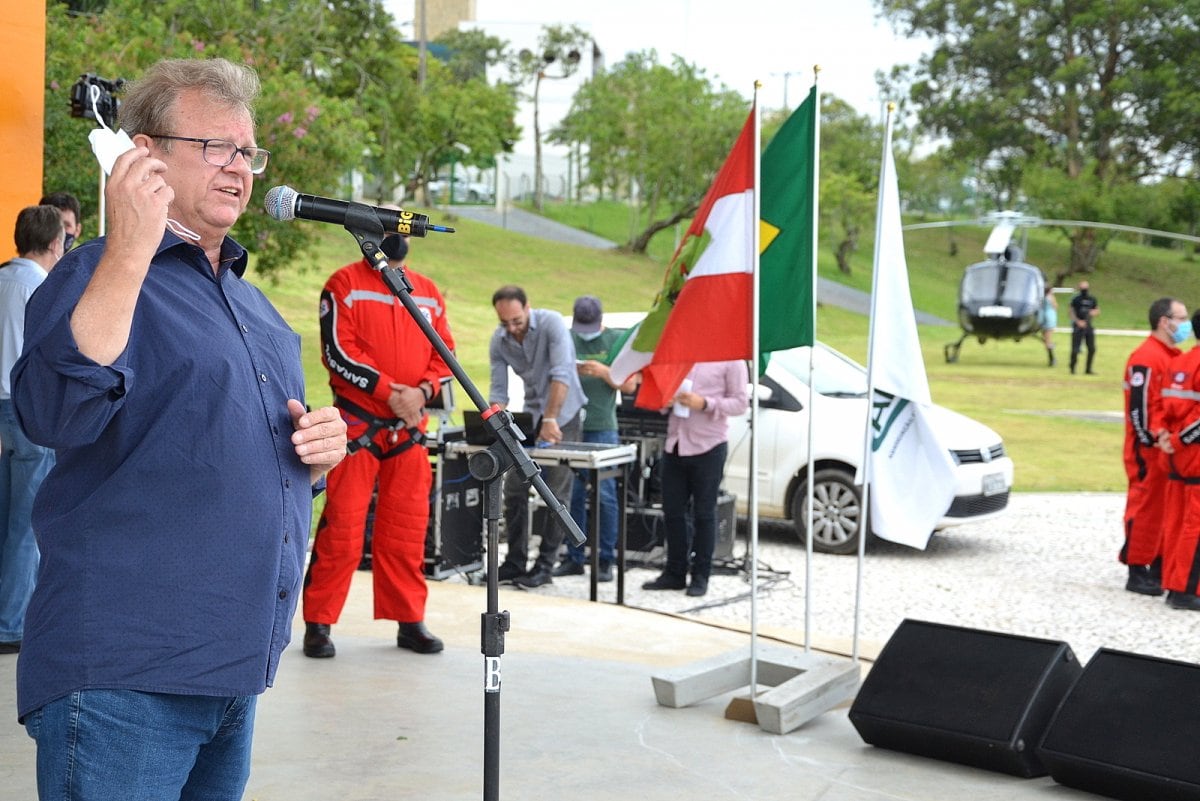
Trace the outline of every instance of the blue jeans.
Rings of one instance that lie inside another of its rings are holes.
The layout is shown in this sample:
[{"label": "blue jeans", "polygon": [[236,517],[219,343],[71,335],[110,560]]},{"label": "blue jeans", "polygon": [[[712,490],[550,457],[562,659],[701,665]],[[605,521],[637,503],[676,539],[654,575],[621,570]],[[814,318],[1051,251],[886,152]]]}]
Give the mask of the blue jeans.
[{"label": "blue jeans", "polygon": [[[601,480],[599,488],[600,517],[599,522],[599,537],[600,561],[608,563],[615,563],[618,528],[618,506],[616,478]],[[576,473],[570,504],[570,515],[584,533],[588,534],[587,500],[589,495],[587,483],[581,473]],[[583,442],[615,445],[619,444],[618,432],[613,430],[583,432]],[[568,543],[568,559],[582,565],[586,560],[585,547]]]},{"label": "blue jeans", "polygon": [[667,559],[664,573],[679,578],[686,578],[690,564],[692,577],[706,582],[711,573],[712,554],[715,548],[717,521],[717,504],[727,451],[727,443],[721,443],[705,453],[692,456],[680,456],[668,452],[663,455],[661,481],[663,501],[664,525],[667,543]]},{"label": "blue jeans", "polygon": [[251,743],[257,696],[225,697],[172,695],[119,690],[83,690],[53,701],[25,717],[26,730],[37,743],[37,782],[40,801],[163,801],[236,801],[242,798],[250,771]]},{"label": "blue jeans", "polygon": [[35,584],[40,558],[31,522],[32,507],[35,495],[56,460],[53,450],[36,445],[29,441],[17,423],[12,400],[0,398],[0,441],[3,449],[0,453],[0,642],[21,641],[23,634],[25,613]]}]

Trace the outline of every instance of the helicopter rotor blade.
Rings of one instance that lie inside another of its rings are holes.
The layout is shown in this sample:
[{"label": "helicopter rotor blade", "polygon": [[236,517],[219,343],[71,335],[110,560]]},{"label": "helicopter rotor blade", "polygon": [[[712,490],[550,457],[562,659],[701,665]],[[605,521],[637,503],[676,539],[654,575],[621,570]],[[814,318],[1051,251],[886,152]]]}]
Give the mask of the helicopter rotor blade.
[{"label": "helicopter rotor blade", "polygon": [[1069,227],[1089,227],[1150,236],[1161,237],[1196,243],[1200,243],[1200,236],[1196,236],[1134,226],[1118,224],[1086,221],[1043,219],[1041,224]]},{"label": "helicopter rotor blade", "polygon": [[951,220],[915,223],[903,226],[903,230],[913,230],[965,226],[996,226],[1004,224],[1020,227],[1055,226],[1095,228],[1142,235],[1167,238],[1195,243],[1200,243],[1200,236],[1190,235],[1136,226],[1091,221],[1050,219],[1036,217],[1009,212],[992,212],[982,217],[970,220]]}]

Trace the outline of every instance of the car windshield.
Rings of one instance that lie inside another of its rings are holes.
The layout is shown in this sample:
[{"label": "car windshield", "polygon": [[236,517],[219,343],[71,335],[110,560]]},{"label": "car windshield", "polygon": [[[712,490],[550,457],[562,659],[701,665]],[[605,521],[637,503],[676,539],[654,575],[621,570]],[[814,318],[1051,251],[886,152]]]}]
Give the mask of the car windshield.
[{"label": "car windshield", "polygon": [[[820,394],[833,397],[853,397],[866,395],[867,385],[865,370],[860,366],[838,352],[819,344],[812,353],[813,373],[815,381],[812,388]],[[808,346],[771,353],[771,363],[782,368],[805,384],[809,383],[810,354]]]}]

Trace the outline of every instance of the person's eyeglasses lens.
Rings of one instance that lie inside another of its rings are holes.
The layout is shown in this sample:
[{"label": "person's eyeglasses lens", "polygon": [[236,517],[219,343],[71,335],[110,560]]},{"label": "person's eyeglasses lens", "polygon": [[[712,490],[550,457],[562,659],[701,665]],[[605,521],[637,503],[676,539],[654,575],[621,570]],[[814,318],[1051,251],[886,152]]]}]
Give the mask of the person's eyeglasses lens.
[{"label": "person's eyeglasses lens", "polygon": [[269,155],[269,151],[254,147],[238,148],[234,143],[224,140],[206,140],[204,144],[203,155],[205,161],[214,166],[224,167],[232,163],[239,151],[243,153],[249,165],[252,174],[261,174],[265,169]]}]

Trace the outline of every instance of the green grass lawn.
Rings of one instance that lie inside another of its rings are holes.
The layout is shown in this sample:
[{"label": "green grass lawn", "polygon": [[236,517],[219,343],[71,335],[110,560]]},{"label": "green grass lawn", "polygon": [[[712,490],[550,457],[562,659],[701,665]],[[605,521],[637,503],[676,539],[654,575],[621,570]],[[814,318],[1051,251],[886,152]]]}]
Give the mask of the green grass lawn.
[{"label": "green grass lawn", "polygon": [[[920,335],[934,401],[989,424],[1002,435],[1016,464],[1017,491],[1122,491],[1126,485],[1121,465],[1122,425],[1085,412],[1119,413],[1122,407],[1121,383],[1124,360],[1140,339],[1132,337],[1099,336],[1096,376],[1069,375],[1065,367],[1069,338],[1059,334],[1060,367],[1050,370],[1038,339],[964,344],[959,362],[945,364],[942,346],[958,338],[958,327],[921,326]],[[651,242],[650,257],[601,251],[539,240],[443,213],[435,213],[433,222],[455,225],[459,233],[412,241],[411,266],[435,279],[445,295],[460,361],[485,395],[488,381],[487,343],[497,321],[489,297],[503,283],[524,285],[533,305],[570,313],[574,297],[588,292],[600,296],[609,311],[644,311],[652,302],[675,244],[675,230],[663,231]],[[1200,275],[1180,251],[1159,250],[1123,242],[1112,244],[1091,284],[1101,303],[1103,327],[1145,329],[1144,313],[1152,299],[1172,292],[1191,306],[1200,303]],[[258,281],[303,339],[310,403],[328,403],[330,394],[318,352],[317,299],[327,274],[360,255],[352,237],[329,226],[313,255],[276,282]],[[906,232],[906,252],[915,306],[919,309],[951,320],[955,318],[956,294],[963,267],[981,258],[986,229],[956,229],[957,255],[949,254],[949,235],[943,229]],[[629,209],[613,202],[582,206],[548,206],[547,215],[614,240],[624,241],[632,224]],[[862,363],[866,361],[867,317],[822,305],[817,318],[817,337]],[[870,236],[853,259],[850,277],[837,272],[828,238],[821,243],[820,274],[868,291],[871,271]],[[1035,231],[1027,257],[1051,276],[1066,257],[1066,245],[1049,231]]]}]

